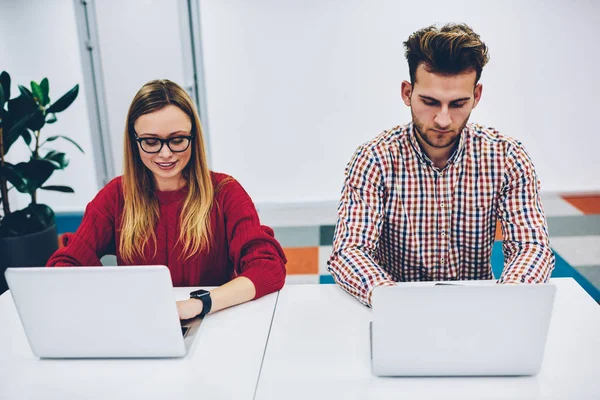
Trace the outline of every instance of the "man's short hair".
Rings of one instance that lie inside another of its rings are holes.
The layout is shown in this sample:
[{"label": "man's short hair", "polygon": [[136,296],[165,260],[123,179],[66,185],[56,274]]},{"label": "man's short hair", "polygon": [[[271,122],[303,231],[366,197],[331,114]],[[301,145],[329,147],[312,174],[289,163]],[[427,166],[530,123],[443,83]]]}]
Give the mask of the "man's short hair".
[{"label": "man's short hair", "polygon": [[446,75],[453,75],[472,71],[476,72],[476,83],[480,80],[482,69],[489,60],[487,46],[481,41],[480,36],[465,24],[455,24],[451,23],[438,28],[434,25],[421,29],[411,34],[404,44],[406,50],[405,55],[408,62],[411,81],[414,85],[416,78],[416,71],[419,65],[423,64],[428,72]]}]

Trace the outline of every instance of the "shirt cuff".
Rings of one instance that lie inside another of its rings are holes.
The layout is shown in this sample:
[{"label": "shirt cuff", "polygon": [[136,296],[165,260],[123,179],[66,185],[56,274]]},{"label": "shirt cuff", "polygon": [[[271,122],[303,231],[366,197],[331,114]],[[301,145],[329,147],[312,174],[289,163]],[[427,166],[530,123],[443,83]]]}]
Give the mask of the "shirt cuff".
[{"label": "shirt cuff", "polygon": [[396,282],[395,282],[391,280],[384,280],[379,282],[378,282],[371,287],[368,292],[366,297],[366,301],[365,305],[369,306],[367,307],[372,307],[371,301],[372,295],[373,290],[377,287],[382,286],[387,286],[389,287],[396,286]]}]

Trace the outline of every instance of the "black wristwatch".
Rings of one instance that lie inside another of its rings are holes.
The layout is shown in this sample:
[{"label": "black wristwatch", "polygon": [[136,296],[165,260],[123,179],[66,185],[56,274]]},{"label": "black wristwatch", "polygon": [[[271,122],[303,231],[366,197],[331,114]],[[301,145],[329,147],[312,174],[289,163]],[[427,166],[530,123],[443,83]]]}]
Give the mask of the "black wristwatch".
[{"label": "black wristwatch", "polygon": [[206,290],[200,289],[201,290],[197,290],[190,293],[190,298],[193,298],[201,300],[203,304],[203,308],[199,316],[200,317],[202,318],[209,313],[212,307],[212,300],[210,296],[210,292]]}]

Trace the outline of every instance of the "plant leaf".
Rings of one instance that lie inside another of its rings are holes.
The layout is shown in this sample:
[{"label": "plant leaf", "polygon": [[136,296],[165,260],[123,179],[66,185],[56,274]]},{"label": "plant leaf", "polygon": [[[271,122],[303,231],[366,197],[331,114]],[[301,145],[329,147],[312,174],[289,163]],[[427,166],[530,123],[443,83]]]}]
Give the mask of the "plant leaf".
[{"label": "plant leaf", "polygon": [[3,140],[4,154],[8,153],[8,152],[11,147],[16,141],[21,134],[24,129],[19,130],[17,129],[11,129],[3,132]]},{"label": "plant leaf", "polygon": [[57,169],[64,169],[69,164],[69,160],[65,153],[60,152],[53,150],[51,150],[45,155],[43,159],[46,160],[53,162],[57,167]]},{"label": "plant leaf", "polygon": [[56,114],[52,113],[53,114],[47,114],[46,117],[47,118],[46,121],[47,124],[51,124],[57,121],[57,119]]},{"label": "plant leaf", "polygon": [[70,142],[78,148],[81,152],[85,154],[82,148],[74,141],[68,137],[63,135],[55,135],[57,136],[52,136],[48,138],[47,137],[47,141],[53,141],[59,138],[62,138]]},{"label": "plant leaf", "polygon": [[16,116],[17,118],[31,113],[39,109],[33,98],[30,94],[22,94],[15,98],[8,101],[8,110],[11,114]]},{"label": "plant leaf", "polygon": [[22,191],[17,186],[17,190],[23,193],[33,194],[38,189],[45,183],[56,169],[58,169],[55,163],[51,161],[42,159],[32,159],[28,162],[17,163],[14,167],[22,177],[26,185],[26,190]]},{"label": "plant leaf", "polygon": [[10,98],[10,93],[11,79],[9,74],[5,71],[3,71],[0,75],[0,84],[2,87],[4,93],[5,103],[6,101],[7,103]]},{"label": "plant leaf", "polygon": [[3,128],[4,152],[6,154],[12,145],[18,138],[18,137],[23,135],[30,120],[38,111],[37,106],[33,98],[26,95],[21,95],[18,97],[8,101],[8,111],[4,117],[3,122]]},{"label": "plant leaf", "polygon": [[40,130],[45,124],[46,123],[44,113],[40,110],[39,109],[34,112],[32,116],[29,120],[27,124],[28,128],[34,131]]},{"label": "plant leaf", "polygon": [[44,97],[43,92],[39,84],[34,81],[31,81],[30,86],[31,84],[31,91],[37,103],[43,105]]},{"label": "plant leaf", "polygon": [[39,188],[45,190],[57,191],[67,193],[74,193],[74,191],[71,187],[67,186],[58,186],[54,185],[56,186],[43,186]]},{"label": "plant leaf", "polygon": [[38,232],[50,226],[55,223],[55,216],[53,211],[47,205],[41,204],[31,204],[24,209],[13,212],[2,219],[2,223],[0,226],[0,237],[12,237],[25,235]]},{"label": "plant leaf", "polygon": [[4,175],[8,182],[10,182],[19,192],[23,193],[27,193],[27,183],[25,179],[17,168],[10,163],[6,162],[5,163],[3,170]]},{"label": "plant leaf", "polygon": [[21,132],[21,135],[23,138],[28,147],[29,147],[32,141],[32,137],[31,133],[27,130],[26,129]]},{"label": "plant leaf", "polygon": [[4,90],[1,84],[0,87],[0,109],[2,109],[3,111],[4,103],[5,103]]},{"label": "plant leaf", "polygon": [[22,95],[30,97],[32,100],[34,96],[31,91],[27,88],[21,85],[18,85],[19,90]]},{"label": "plant leaf", "polygon": [[41,82],[40,83],[40,87],[42,91],[43,98],[44,100],[42,104],[44,106],[48,105],[50,101],[49,96],[49,82],[47,78],[43,78]]},{"label": "plant leaf", "polygon": [[47,113],[57,113],[63,111],[71,105],[76,98],[78,94],[79,88],[78,84],[73,87],[73,88],[60,98],[53,104],[47,109]]}]

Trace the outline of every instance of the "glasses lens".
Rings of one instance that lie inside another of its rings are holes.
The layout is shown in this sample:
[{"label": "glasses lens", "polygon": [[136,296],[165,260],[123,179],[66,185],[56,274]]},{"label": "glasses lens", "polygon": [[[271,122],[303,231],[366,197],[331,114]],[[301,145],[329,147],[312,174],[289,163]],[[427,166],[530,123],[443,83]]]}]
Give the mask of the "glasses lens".
[{"label": "glasses lens", "polygon": [[170,139],[169,144],[169,148],[173,151],[178,152],[185,151],[188,147],[190,142],[190,138],[186,137],[175,137]]},{"label": "glasses lens", "polygon": [[141,146],[144,151],[149,152],[157,152],[159,151],[161,147],[161,143],[159,140],[153,139],[144,139],[142,140],[141,141]]}]

